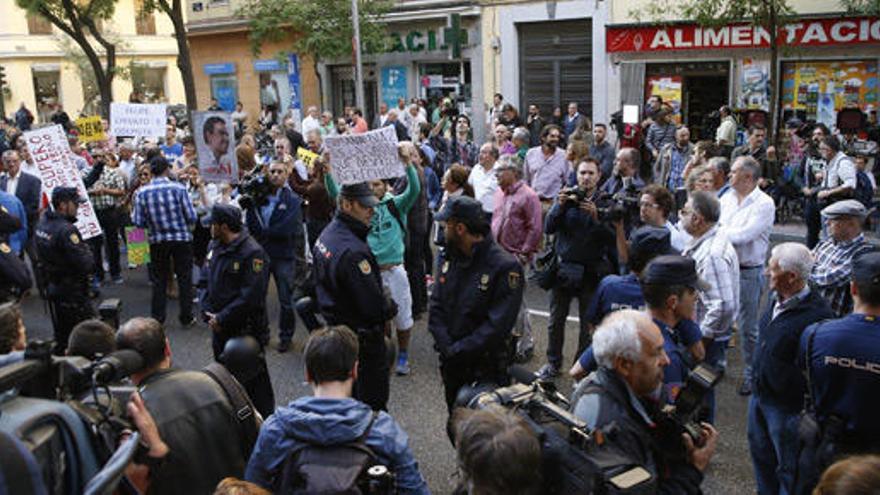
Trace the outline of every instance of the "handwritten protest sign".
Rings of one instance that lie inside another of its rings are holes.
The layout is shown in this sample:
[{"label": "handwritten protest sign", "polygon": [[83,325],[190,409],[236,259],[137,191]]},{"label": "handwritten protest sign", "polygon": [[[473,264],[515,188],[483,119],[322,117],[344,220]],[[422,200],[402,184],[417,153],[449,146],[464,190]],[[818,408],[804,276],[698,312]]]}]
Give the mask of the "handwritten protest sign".
[{"label": "handwritten protest sign", "polygon": [[229,112],[215,112],[192,112],[194,135],[198,154],[200,174],[206,182],[217,183],[232,183],[238,181],[238,172],[237,159],[235,151],[234,126]]},{"label": "handwritten protest sign", "polygon": [[86,143],[106,140],[102,120],[100,116],[89,116],[76,119],[76,126],[79,131],[79,141],[82,143]]},{"label": "handwritten protest sign", "polygon": [[398,157],[396,132],[390,126],[356,135],[334,136],[326,138],[325,144],[330,156],[333,176],[337,183],[345,185],[369,180],[389,178],[402,176],[404,172],[403,164]]},{"label": "handwritten protest sign", "polygon": [[[89,198],[77,166],[73,160],[67,138],[62,126],[55,125],[27,132],[23,135],[35,166],[39,170],[43,190],[50,198],[54,188],[62,186],[75,187],[82,198]],[[95,212],[90,201],[79,205],[76,225],[83,239],[87,239],[100,235],[102,231]]]},{"label": "handwritten protest sign", "polygon": [[165,136],[166,126],[166,104],[145,104],[111,103],[110,130],[116,137],[143,137],[152,138]]},{"label": "handwritten protest sign", "polygon": [[302,161],[305,166],[309,169],[313,169],[314,162],[319,156],[319,155],[308,150],[303,148],[298,148],[296,155],[298,160]]},{"label": "handwritten protest sign", "polygon": [[127,252],[128,262],[135,265],[144,265],[150,262],[149,247],[147,233],[146,229],[130,226],[125,228],[125,232],[127,243]]}]

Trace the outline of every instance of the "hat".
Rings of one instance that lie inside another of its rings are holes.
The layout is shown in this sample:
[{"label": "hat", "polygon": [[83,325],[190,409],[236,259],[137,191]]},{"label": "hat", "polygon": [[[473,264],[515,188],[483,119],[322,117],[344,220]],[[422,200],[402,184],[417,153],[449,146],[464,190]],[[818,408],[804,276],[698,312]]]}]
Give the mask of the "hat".
[{"label": "hat", "polygon": [[849,199],[836,202],[828,206],[821,211],[822,216],[828,219],[837,218],[845,216],[851,216],[863,219],[867,216],[867,211],[864,205],[858,201],[853,199]]},{"label": "hat", "polygon": [[372,208],[378,205],[379,201],[375,196],[372,190],[366,182],[359,182],[359,183],[343,185],[340,192],[340,196],[351,200],[355,200],[363,206],[368,208]]},{"label": "hat", "polygon": [[874,251],[867,252],[856,257],[852,260],[852,279],[857,282],[865,283],[869,283],[873,285],[880,285],[880,252]]},{"label": "hat", "polygon": [[51,201],[54,205],[64,201],[73,201],[81,204],[87,202],[87,200],[79,195],[77,188],[73,187],[62,186],[53,188]]},{"label": "hat", "polygon": [[241,210],[237,206],[226,204],[215,204],[207,215],[203,218],[202,223],[205,226],[213,224],[224,224],[237,231],[241,228],[242,224],[241,216],[242,216]]},{"label": "hat", "polygon": [[798,118],[797,117],[793,117],[786,121],[785,126],[788,129],[799,129],[803,126],[803,122]]},{"label": "hat", "polygon": [[642,258],[648,255],[653,254],[663,255],[666,254],[679,254],[671,248],[671,235],[669,229],[647,225],[639,228],[632,232],[630,238],[629,255]]},{"label": "hat", "polygon": [[678,255],[664,255],[656,258],[647,265],[642,274],[642,283],[649,284],[676,285],[681,285],[702,290],[706,290],[711,287],[698,276],[694,259]]},{"label": "hat", "polygon": [[475,199],[467,196],[460,195],[449,198],[441,210],[435,215],[435,220],[440,222],[455,219],[464,223],[471,224],[478,221],[485,221],[485,215],[483,211],[481,203]]}]

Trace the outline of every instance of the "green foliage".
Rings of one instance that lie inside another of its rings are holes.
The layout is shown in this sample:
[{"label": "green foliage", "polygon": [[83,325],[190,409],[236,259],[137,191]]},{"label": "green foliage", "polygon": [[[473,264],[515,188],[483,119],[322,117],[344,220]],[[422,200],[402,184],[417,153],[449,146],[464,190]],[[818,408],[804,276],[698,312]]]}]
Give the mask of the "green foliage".
[{"label": "green foliage", "polygon": [[[290,47],[291,51],[311,55],[315,62],[352,56],[353,25],[349,0],[246,0],[237,15],[249,20],[251,46],[254,53],[259,54],[264,43],[284,40],[290,32],[297,33]],[[359,0],[360,32],[361,44],[365,52],[379,52],[385,49],[387,42],[387,34],[380,20],[390,7],[389,0]]]},{"label": "green foliage", "polygon": [[841,0],[842,5],[851,13],[862,14],[876,16],[880,16],[880,0]]},{"label": "green foliage", "polygon": [[54,23],[56,22],[50,17],[46,15],[48,13],[56,19],[68,25],[72,28],[72,20],[65,9],[70,8],[75,12],[76,18],[81,19],[87,18],[94,19],[109,19],[113,16],[117,0],[15,0],[16,4],[30,13],[44,16]]},{"label": "green foliage", "polygon": [[[630,15],[638,19],[647,18],[654,21],[661,20],[688,20],[706,27],[717,27],[726,25],[733,22],[745,22],[752,25],[768,27],[772,24],[779,26],[795,15],[794,10],[788,4],[788,0],[658,0],[642,10],[631,11]],[[849,0],[853,1],[871,1],[869,0]]]}]

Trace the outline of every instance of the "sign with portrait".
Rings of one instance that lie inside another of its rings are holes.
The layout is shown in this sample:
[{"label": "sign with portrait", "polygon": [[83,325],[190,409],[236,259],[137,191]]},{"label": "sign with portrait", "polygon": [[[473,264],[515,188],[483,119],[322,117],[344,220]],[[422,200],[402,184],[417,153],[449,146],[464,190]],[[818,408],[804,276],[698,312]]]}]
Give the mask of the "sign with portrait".
[{"label": "sign with portrait", "polygon": [[206,182],[225,183],[238,182],[238,170],[235,152],[234,129],[231,114],[227,112],[207,112],[193,112],[193,134],[197,149],[200,173]]}]

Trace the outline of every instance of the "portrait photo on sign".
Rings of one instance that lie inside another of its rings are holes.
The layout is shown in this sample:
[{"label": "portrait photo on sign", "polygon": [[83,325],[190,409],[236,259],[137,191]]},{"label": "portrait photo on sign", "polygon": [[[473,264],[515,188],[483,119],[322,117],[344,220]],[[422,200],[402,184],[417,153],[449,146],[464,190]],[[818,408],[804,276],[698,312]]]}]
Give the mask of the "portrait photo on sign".
[{"label": "portrait photo on sign", "polygon": [[235,152],[234,129],[230,112],[193,112],[193,133],[197,148],[200,172],[206,182],[226,182],[231,183],[238,181],[238,170]]}]

